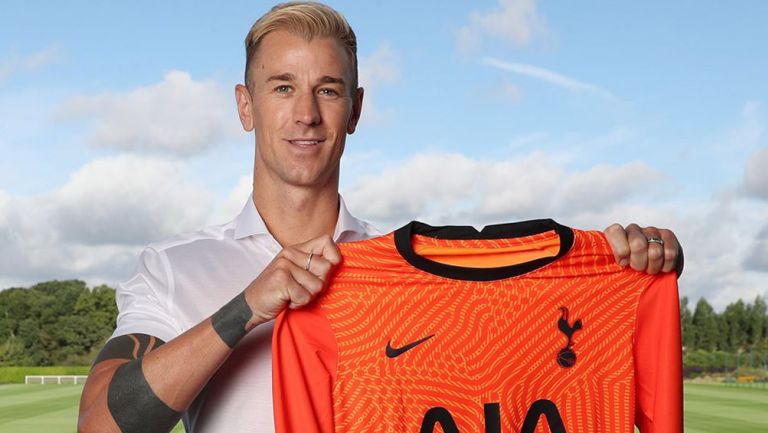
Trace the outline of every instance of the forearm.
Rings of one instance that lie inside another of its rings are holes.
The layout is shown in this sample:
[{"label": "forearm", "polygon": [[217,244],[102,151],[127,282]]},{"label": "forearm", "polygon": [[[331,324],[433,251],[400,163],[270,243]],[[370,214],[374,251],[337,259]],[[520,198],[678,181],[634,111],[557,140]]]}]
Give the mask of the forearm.
[{"label": "forearm", "polygon": [[141,361],[142,373],[157,396],[172,409],[181,413],[189,406],[213,375],[228,357],[232,350],[221,338],[214,329],[209,318],[157,349],[148,353],[140,360],[136,360],[131,362]]},{"label": "forearm", "polygon": [[124,433],[153,432],[167,432],[174,426],[202,389],[230,354],[235,343],[246,334],[245,327],[250,310],[243,310],[244,300],[241,295],[226,305],[211,318],[205,320],[166,344],[146,335],[127,335],[110,340],[97,358],[82,396],[79,426],[80,431],[120,431]]},{"label": "forearm", "polygon": [[146,341],[138,340],[136,335],[121,336],[110,340],[97,358],[82,395],[80,410],[79,432],[111,432],[134,433],[165,432],[169,431],[230,354],[234,346],[251,329],[274,318],[287,308],[298,308],[308,304],[322,289],[331,268],[342,260],[330,236],[325,235],[297,246],[285,248],[246,289],[210,317],[168,343],[160,346],[150,344],[151,337],[144,335]]}]

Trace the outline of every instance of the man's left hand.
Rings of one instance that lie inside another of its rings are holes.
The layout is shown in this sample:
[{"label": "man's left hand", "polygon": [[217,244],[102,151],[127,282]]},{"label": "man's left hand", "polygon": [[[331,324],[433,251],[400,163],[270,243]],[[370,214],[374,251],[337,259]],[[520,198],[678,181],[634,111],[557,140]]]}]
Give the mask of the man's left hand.
[{"label": "man's left hand", "polygon": [[612,248],[617,263],[621,266],[629,266],[633,269],[651,274],[675,271],[679,277],[682,272],[684,263],[683,252],[677,238],[672,231],[665,229],[658,229],[654,227],[640,227],[636,224],[630,224],[625,228],[617,223],[606,228],[604,232]]}]

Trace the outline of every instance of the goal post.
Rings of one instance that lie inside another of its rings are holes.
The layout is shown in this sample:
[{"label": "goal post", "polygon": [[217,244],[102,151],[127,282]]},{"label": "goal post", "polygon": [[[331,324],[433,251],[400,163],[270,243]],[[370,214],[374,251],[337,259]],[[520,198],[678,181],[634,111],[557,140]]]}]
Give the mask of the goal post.
[{"label": "goal post", "polygon": [[88,376],[84,375],[26,375],[24,383],[27,384],[55,384],[59,385],[66,384],[84,384]]}]

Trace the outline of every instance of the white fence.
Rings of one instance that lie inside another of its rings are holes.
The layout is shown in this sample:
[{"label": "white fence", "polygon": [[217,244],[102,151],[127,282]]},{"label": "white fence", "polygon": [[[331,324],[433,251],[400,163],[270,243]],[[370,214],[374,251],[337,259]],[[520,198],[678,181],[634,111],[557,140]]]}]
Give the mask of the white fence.
[{"label": "white fence", "polygon": [[80,384],[85,383],[87,376],[83,375],[27,375],[25,378],[25,384]]}]

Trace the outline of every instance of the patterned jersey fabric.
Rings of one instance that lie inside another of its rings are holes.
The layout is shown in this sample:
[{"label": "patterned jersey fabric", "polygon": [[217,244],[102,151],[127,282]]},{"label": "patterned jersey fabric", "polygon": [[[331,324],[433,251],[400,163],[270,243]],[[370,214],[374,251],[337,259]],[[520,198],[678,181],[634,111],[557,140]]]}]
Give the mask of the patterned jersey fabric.
[{"label": "patterned jersey fabric", "polygon": [[675,274],[653,276],[617,266],[603,233],[574,230],[550,220],[488,226],[480,232],[471,227],[433,227],[415,221],[383,237],[340,245],[343,260],[322,296],[307,308],[288,311],[278,318],[273,336],[273,384],[276,430],[282,432],[542,433],[632,433],[636,423],[642,433],[682,432],[682,396],[679,309]]}]

